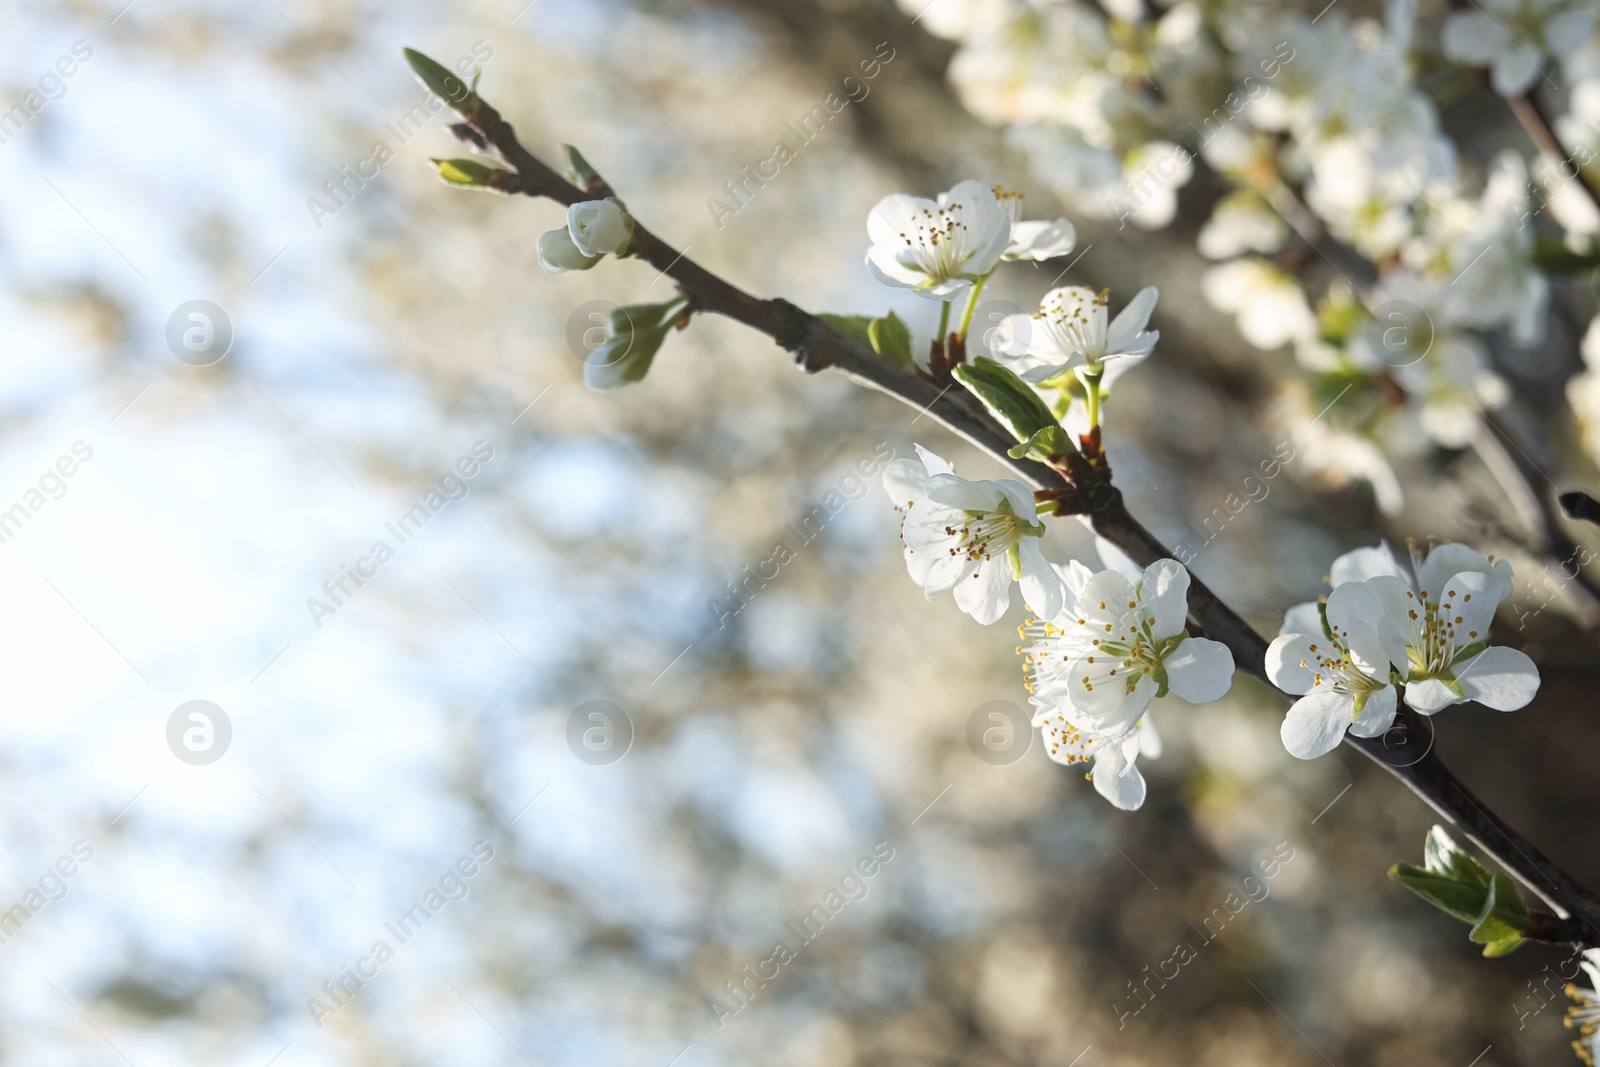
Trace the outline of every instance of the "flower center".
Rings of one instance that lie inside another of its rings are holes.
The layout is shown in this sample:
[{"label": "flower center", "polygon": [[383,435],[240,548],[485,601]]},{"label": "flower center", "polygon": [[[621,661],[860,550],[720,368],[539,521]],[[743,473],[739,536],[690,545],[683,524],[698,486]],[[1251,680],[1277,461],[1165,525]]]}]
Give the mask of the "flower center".
[{"label": "flower center", "polygon": [[[1464,616],[1456,612],[1458,590],[1449,588],[1442,602],[1428,600],[1429,594],[1425,589],[1420,595],[1407,592],[1408,601],[1413,602],[1407,613],[1412,627],[1407,653],[1415,674],[1430,676],[1446,675],[1453,663],[1462,658],[1461,646],[1477,643],[1481,633],[1476,630],[1464,631],[1458,628],[1465,622]],[[1460,597],[1462,606],[1472,598],[1469,592]]]},{"label": "flower center", "polygon": [[1568,1028],[1576,1030],[1582,1039],[1571,1044],[1582,1061],[1592,1067],[1594,1063],[1592,1051],[1594,1036],[1600,1026],[1600,995],[1569,983],[1565,989],[1566,995],[1579,1002],[1568,1008],[1565,1023]]},{"label": "flower center", "polygon": [[973,252],[966,247],[969,230],[962,218],[963,204],[957,203],[938,208],[937,212],[925,209],[913,219],[911,231],[898,233],[906,246],[899,258],[903,264],[928,276],[930,285],[957,277]]},{"label": "flower center", "polygon": [[1106,355],[1106,310],[1109,304],[1109,289],[1085,297],[1086,290],[1068,290],[1063,293],[1052,294],[1035,317],[1063,352],[1079,352],[1092,363],[1102,360]]},{"label": "flower center", "polygon": [[1313,658],[1301,662],[1301,667],[1312,669],[1314,673],[1314,685],[1318,688],[1330,688],[1337,693],[1355,696],[1363,704],[1367,695],[1384,687],[1387,682],[1372,677],[1355,665],[1344,641],[1335,633],[1326,649],[1320,642],[1308,645]]},{"label": "flower center", "polygon": [[1026,536],[1043,536],[1043,527],[1030,523],[1006,510],[993,512],[983,511],[965,511],[965,520],[958,525],[947,525],[944,532],[957,541],[948,551],[951,556],[964,556],[970,560],[982,562],[1005,555]]}]

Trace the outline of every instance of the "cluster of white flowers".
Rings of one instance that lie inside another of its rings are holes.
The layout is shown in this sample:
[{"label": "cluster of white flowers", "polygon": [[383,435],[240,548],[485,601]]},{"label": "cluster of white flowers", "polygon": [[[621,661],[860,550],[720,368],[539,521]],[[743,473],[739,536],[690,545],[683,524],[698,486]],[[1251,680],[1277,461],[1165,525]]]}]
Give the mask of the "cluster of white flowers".
[{"label": "cluster of white flowers", "polygon": [[[921,25],[960,44],[949,75],[969,110],[1008,132],[1069,207],[1087,215],[1161,228],[1174,218],[1177,190],[1191,178],[1193,152],[1233,185],[1198,235],[1200,254],[1219,262],[1204,277],[1204,294],[1217,309],[1235,316],[1244,338],[1264,350],[1290,346],[1304,376],[1284,388],[1307,465],[1328,475],[1372,481],[1386,511],[1400,507],[1399,484],[1385,456],[1467,444],[1484,411],[1505,404],[1509,390],[1492,369],[1482,334],[1504,329],[1515,346],[1533,346],[1545,332],[1549,287],[1534,263],[1534,217],[1547,209],[1574,236],[1600,235],[1600,215],[1574,175],[1600,156],[1600,53],[1593,0],[1485,0],[1441,19],[1437,33],[1417,34],[1414,0],[1390,0],[1382,24],[1321,3],[1266,5],[1238,1],[1084,5],[1065,0],[899,0]],[[1539,173],[1547,194],[1534,204],[1526,161],[1508,149],[1483,172],[1461,165],[1431,96],[1415,82],[1419,56],[1429,65],[1487,72],[1494,89],[1509,96],[1529,90],[1553,56],[1571,88],[1571,113],[1555,120],[1573,158],[1543,161]],[[1276,257],[1297,231],[1323,255],[1368,259],[1377,282],[1359,287],[1345,282],[1314,296]],[[1343,399],[1319,426],[1308,425],[1330,383]],[[1421,56],[1434,39],[1443,55]]]},{"label": "cluster of white flowers", "polygon": [[1464,546],[1447,544],[1410,547],[1409,567],[1397,560],[1386,544],[1347,553],[1334,561],[1328,578],[1332,591],[1323,601],[1300,604],[1287,614],[1280,634],[1268,647],[1267,670],[1272,682],[1297,697],[1282,725],[1282,739],[1290,754],[1307,760],[1336,749],[1346,732],[1368,739],[1387,733],[1397,715],[1397,685],[1403,685],[1406,704],[1426,716],[1469,699],[1504,712],[1528,705],[1538,691],[1539,673],[1529,657],[1517,650],[1488,644],[1489,629],[1497,607],[1511,592],[1511,567]]},{"label": "cluster of white flowers", "polygon": [[[971,480],[959,477],[946,460],[918,445],[918,459],[901,458],[888,465],[883,487],[901,514],[906,567],[931,600],[949,591],[960,609],[985,626],[999,620],[1010,607],[1013,583],[1037,619],[1025,625],[1027,683],[1049,756],[1063,765],[1092,761],[1094,788],[1119,808],[1134,810],[1145,800],[1145,782],[1134,764],[1141,750],[1154,755],[1160,744],[1145,714],[1151,701],[1170,692],[1196,703],[1218,699],[1230,688],[1234,661],[1225,646],[1186,632],[1188,572],[1174,560],[1161,560],[1146,569],[1091,571],[1078,560],[1063,568],[1044,557],[1042,512],[1055,504],[1038,504],[1029,488],[1015,480]],[[945,303],[965,294],[968,323],[977,294],[1002,259],[1046,259],[1070,253],[1075,239],[1070,222],[1023,222],[1020,197],[967,180],[933,200],[897,195],[883,199],[869,214],[867,265],[881,281]],[[1099,398],[1116,375],[1149,355],[1159,335],[1146,329],[1158,292],[1146,287],[1112,320],[1108,292],[1067,286],[1045,294],[1039,314],[1014,316],[1003,325],[1002,354],[1021,388],[1061,402],[1075,379],[1085,387],[1090,426],[1097,424]],[[1101,555],[1121,558],[1107,545]]]},{"label": "cluster of white flowers", "polygon": [[537,244],[537,254],[543,268],[552,273],[592,269],[607,254],[619,255],[627,249],[633,235],[634,221],[619,201],[614,198],[579,202],[568,207],[567,226],[541,234]]},{"label": "cluster of white flowers", "polygon": [[1046,559],[1040,546],[1045,530],[1028,487],[1011,480],[979,481],[960,478],[945,460],[918,445],[919,458],[893,460],[884,476],[884,488],[903,516],[902,535],[907,570],[932,599],[951,591],[958,606],[983,625],[997,622],[1009,607],[1013,582],[1037,619],[1025,624],[1027,684],[1050,759],[1063,764],[1093,761],[1094,788],[1119,808],[1134,810],[1144,802],[1145,784],[1134,763],[1142,748],[1152,753],[1159,745],[1145,712],[1153,699],[1171,692],[1195,704],[1219,699],[1230,688],[1234,662],[1225,645],[1186,633],[1188,572],[1174,560],[1160,560],[1142,572],[1092,571],[1076,560],[1063,568]]}]

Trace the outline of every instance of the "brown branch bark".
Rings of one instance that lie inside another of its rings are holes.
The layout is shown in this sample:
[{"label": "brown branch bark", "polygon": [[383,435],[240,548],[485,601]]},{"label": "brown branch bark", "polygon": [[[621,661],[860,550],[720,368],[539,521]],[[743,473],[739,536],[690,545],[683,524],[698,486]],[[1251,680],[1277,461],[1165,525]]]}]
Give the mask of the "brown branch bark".
[{"label": "brown branch bark", "polygon": [[[1070,485],[1059,471],[1035,461],[1011,458],[1006,452],[1015,442],[968,392],[904,371],[834,330],[825,321],[785,300],[757,298],[705,269],[638,224],[627,254],[644,260],[676,281],[702,310],[724,315],[765,334],[794,355],[799,366],[809,372],[832,368],[918,408],[1010,468],[1025,483],[1038,490],[1059,490]],[[1413,765],[1397,766],[1381,739],[1363,740],[1347,737],[1345,741],[1384,767],[1497,862],[1560,918],[1575,920],[1571,929],[1588,931],[1587,943],[1600,933],[1600,901],[1474,798],[1431,750]],[[566,204],[615,195],[611,187],[597,177],[586,190],[574,185],[527,151],[498,112],[474,94],[463,101],[464,140],[495,154],[518,174],[517,192]],[[1203,634],[1228,646],[1239,669],[1270,686],[1265,669],[1266,640],[1192,574],[1188,610]],[[1094,495],[1087,517],[1096,531],[1144,565],[1173,554],[1128,511],[1118,490],[1108,486]],[[1405,708],[1408,724],[1415,727],[1416,715]]]}]

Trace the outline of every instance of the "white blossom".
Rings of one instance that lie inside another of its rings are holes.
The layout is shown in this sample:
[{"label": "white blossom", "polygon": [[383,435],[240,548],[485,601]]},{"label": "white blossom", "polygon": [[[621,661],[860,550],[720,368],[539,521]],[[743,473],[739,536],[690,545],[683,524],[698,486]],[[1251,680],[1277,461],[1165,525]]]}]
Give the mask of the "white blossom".
[{"label": "white blossom", "polygon": [[537,255],[542,267],[550,273],[587,270],[595,266],[603,257],[584,253],[574,242],[567,227],[542,233],[537,242]]},{"label": "white blossom", "polygon": [[1372,621],[1383,617],[1384,608],[1375,590],[1362,581],[1336,587],[1324,605],[1312,601],[1289,610],[1279,636],[1270,643],[1265,663],[1271,683],[1297,697],[1281,726],[1281,737],[1288,752],[1301,759],[1316,758],[1336,748],[1347,730],[1358,737],[1378,737],[1388,730],[1397,712],[1396,692],[1390,681],[1391,668],[1405,669],[1404,648],[1393,638],[1387,644]]},{"label": "white blossom", "polygon": [[907,288],[926,298],[948,301],[991,272],[1011,242],[1011,219],[989,186],[970,180],[961,182],[933,201],[897,193],[881,200],[868,215],[868,232],[872,242],[866,257],[869,269],[884,284]]},{"label": "white blossom", "polygon": [[1189,572],[1174,560],[1164,559],[1147,567],[1137,585],[1116,571],[1102,571],[1086,578],[1081,570],[1066,580],[1068,601],[1054,620],[1032,624],[1025,668],[1036,709],[1058,708],[1074,725],[1098,735],[1118,738],[1136,725],[1152,700],[1171,692],[1194,704],[1218,700],[1231,686],[1234,659],[1220,642],[1188,635],[1186,625]]},{"label": "white blossom", "polygon": [[1078,727],[1057,707],[1036,713],[1033,722],[1040,729],[1047,756],[1064,766],[1093,761],[1089,776],[1097,792],[1120,810],[1135,810],[1142,806],[1147,792],[1146,783],[1135,762],[1141,752],[1154,757],[1159,755],[1160,741],[1147,714],[1135,727],[1116,735],[1102,734]]},{"label": "white blossom", "polygon": [[1595,35],[1596,13],[1590,4],[1568,0],[1475,0],[1471,10],[1452,14],[1443,29],[1440,42],[1447,57],[1466,64],[1491,67],[1491,81],[1496,92],[1510,97],[1531,88],[1540,75],[1540,64],[1546,54],[1565,56],[1588,44]]},{"label": "white blossom", "polygon": [[1134,364],[1147,356],[1159,338],[1159,332],[1145,330],[1159,294],[1155,287],[1144,287],[1108,325],[1109,290],[1096,291],[1079,285],[1053,289],[1045,295],[1037,315],[1010,315],[1004,324],[1006,339],[1002,344],[1011,368],[1027,382],[1042,383],[1074,369],[1103,374],[1108,363]]},{"label": "white blossom", "polygon": [[918,445],[919,461],[903,457],[890,463],[884,475],[884,488],[902,515],[903,554],[911,577],[923,586],[929,600],[951,590],[959,608],[984,625],[997,621],[1009,607],[1011,584],[1017,582],[1031,611],[1053,618],[1064,604],[1064,587],[1060,575],[1043,556],[1039,543],[1046,529],[1037,516],[1035,501],[1029,488],[1013,480],[977,481],[960,478],[944,459]]},{"label": "white blossom", "polygon": [[1258,348],[1268,350],[1315,335],[1316,320],[1298,283],[1269,263],[1256,259],[1240,259],[1209,268],[1201,278],[1202,293],[1213,307],[1236,316],[1238,326],[1245,339]]},{"label": "white blossom", "polygon": [[1053,221],[1023,220],[1021,216],[1024,194],[1006,191],[997,186],[994,191],[999,203],[1011,222],[1010,241],[1001,258],[1008,261],[1042,261],[1070,254],[1075,246],[1077,232],[1069,220],[1062,218]]},{"label": "white blossom", "polygon": [[614,199],[582,201],[568,208],[568,231],[574,244],[580,252],[587,256],[601,256],[607,254],[619,254],[625,250],[632,236],[635,222]]},{"label": "white blossom", "polygon": [[1510,562],[1492,559],[1466,546],[1442,542],[1420,548],[1411,541],[1409,566],[1403,566],[1385,544],[1348,553],[1336,560],[1329,574],[1335,592],[1346,582],[1364,582],[1375,591],[1385,610],[1378,628],[1386,643],[1404,642],[1403,660],[1406,704],[1424,714],[1432,714],[1447,706],[1472,700],[1499,711],[1515,711],[1533,700],[1539,686],[1539,672],[1528,656],[1517,649],[1488,645],[1489,630],[1497,607],[1512,590]]}]

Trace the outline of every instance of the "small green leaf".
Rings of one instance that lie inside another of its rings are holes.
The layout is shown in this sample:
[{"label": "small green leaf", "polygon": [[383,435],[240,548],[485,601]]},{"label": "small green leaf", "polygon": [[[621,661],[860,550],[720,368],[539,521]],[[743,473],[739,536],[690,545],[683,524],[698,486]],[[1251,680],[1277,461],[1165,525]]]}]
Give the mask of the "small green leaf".
[{"label": "small green leaf", "polygon": [[907,368],[914,368],[915,362],[911,348],[911,337],[908,327],[893,311],[885,317],[873,320],[868,327],[869,341],[875,352],[882,358]]},{"label": "small green leaf", "polygon": [[995,361],[980,356],[970,363],[958,365],[953,370],[954,376],[985,405],[992,415],[1006,427],[1019,442],[1029,442],[1042,430],[1053,427],[1059,430],[1057,420],[1041,396],[1012,372]]},{"label": "small green leaf", "polygon": [[870,328],[873,320],[870,316],[831,314],[825,313],[818,316],[840,333],[859,343],[866,348],[874,348],[870,334]]},{"label": "small green leaf", "polygon": [[1469,935],[1473,942],[1485,945],[1484,955],[1494,957],[1506,955],[1523,943],[1522,931],[1529,923],[1530,917],[1511,879],[1503,873],[1496,873],[1492,878],[1481,912]]},{"label": "small green leaf", "polygon": [[672,329],[684,302],[683,297],[661,303],[613,308],[608,317],[605,340],[585,357],[584,380],[590,388],[603,391],[620,388],[641,381],[647,374],[668,332]]},{"label": "small green leaf", "polygon": [[502,175],[509,177],[510,172],[499,168],[487,165],[477,160],[464,158],[444,159],[430,157],[430,162],[435,165],[441,178],[451,184],[464,186],[498,188],[497,182],[503,182]]},{"label": "small green leaf", "polygon": [[1388,870],[1390,878],[1436,907],[1464,922],[1475,925],[1483,911],[1489,890],[1484,886],[1460,881],[1453,877],[1405,864],[1396,864]]},{"label": "small green leaf", "polygon": [[587,190],[592,183],[601,182],[599,175],[575,146],[563,143],[562,148],[567,159],[569,179],[580,188]]},{"label": "small green leaf", "polygon": [[1008,450],[1008,455],[1014,458],[1027,458],[1046,461],[1055,456],[1062,456],[1074,450],[1067,435],[1059,426],[1047,426],[1036,433],[1028,440],[1017,445]]},{"label": "small green leaf", "polygon": [[473,88],[447,68],[420,52],[406,47],[403,53],[409,65],[420,82],[433,93],[439,96],[457,112],[464,114],[466,110],[466,102],[474,96]]},{"label": "small green leaf", "polygon": [[1469,853],[1461,849],[1445,828],[1436,824],[1428,833],[1425,843],[1425,866],[1428,871],[1449,876],[1459,881],[1487,888],[1491,885],[1491,873]]}]

